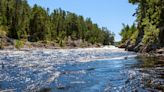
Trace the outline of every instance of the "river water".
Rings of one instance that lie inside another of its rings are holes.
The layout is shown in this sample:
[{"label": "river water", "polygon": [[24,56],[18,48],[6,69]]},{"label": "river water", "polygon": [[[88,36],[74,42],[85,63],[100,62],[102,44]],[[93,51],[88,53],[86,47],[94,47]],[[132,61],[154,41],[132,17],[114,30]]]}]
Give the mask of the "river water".
[{"label": "river water", "polygon": [[22,51],[10,50],[4,50],[0,51],[0,91],[23,92],[164,92],[164,62],[160,60],[152,58],[140,58],[136,57],[136,53],[132,52],[127,52],[121,49],[115,48],[88,48],[84,49],[62,49],[58,50],[44,49],[45,50],[39,49],[34,49]]}]

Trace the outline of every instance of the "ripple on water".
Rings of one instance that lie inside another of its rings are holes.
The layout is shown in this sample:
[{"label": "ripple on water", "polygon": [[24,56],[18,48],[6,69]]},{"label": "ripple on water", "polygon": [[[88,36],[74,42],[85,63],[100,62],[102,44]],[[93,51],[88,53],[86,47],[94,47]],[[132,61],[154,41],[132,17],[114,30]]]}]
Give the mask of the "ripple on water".
[{"label": "ripple on water", "polygon": [[[134,91],[145,92],[149,90],[163,90],[164,80],[164,70],[163,66],[155,63],[156,62],[147,63],[147,61],[143,63],[135,58],[136,54],[135,53],[123,51],[122,49],[112,48],[113,49],[105,48],[89,48],[87,49],[64,49],[56,50],[40,49],[24,51],[0,51],[0,63],[4,63],[5,67],[3,70],[0,66],[0,89],[4,90],[7,89],[14,89],[19,92],[23,91],[28,92],[36,91],[41,89],[44,90],[50,90],[56,92],[72,92],[77,91],[86,92],[99,92]],[[155,67],[152,65],[154,64],[158,65]],[[125,57],[129,57],[126,60]]]}]

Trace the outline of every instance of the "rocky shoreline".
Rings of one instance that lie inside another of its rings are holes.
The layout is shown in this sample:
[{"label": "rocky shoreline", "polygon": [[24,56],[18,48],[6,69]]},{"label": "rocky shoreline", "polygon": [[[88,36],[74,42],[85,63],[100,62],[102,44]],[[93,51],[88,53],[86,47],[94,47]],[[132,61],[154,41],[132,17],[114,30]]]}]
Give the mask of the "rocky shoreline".
[{"label": "rocky shoreline", "polygon": [[[24,45],[22,46],[24,47],[18,48],[17,48],[14,46],[15,40],[7,37],[4,38],[0,38],[2,44],[3,42],[3,48],[0,49],[14,50],[12,49],[22,50],[35,49],[39,48],[40,49],[69,49],[84,48],[95,48],[102,47],[102,45],[100,44],[92,44],[85,42],[81,40],[72,41],[72,40],[67,42],[65,46],[62,47],[60,46],[56,43],[48,42],[49,43],[43,42],[31,42],[25,41]],[[119,46],[118,47],[118,48],[122,48],[123,50],[123,47],[126,51],[130,51],[137,52],[139,57],[160,57],[158,58],[164,57],[164,48],[156,49],[149,49],[149,50],[147,49],[151,47],[141,46],[135,47],[127,44],[123,44]],[[162,58],[162,61],[164,61],[164,58]]]},{"label": "rocky shoreline", "polygon": [[125,41],[125,42],[118,45],[118,48],[123,48],[127,51],[132,51],[138,53],[138,56],[153,57],[164,57],[164,47],[162,45],[158,44],[151,44],[153,43],[143,44],[143,43],[139,41],[134,44],[133,45],[130,39],[128,40]]},{"label": "rocky shoreline", "polygon": [[163,60],[161,61],[164,61],[164,48],[159,48],[161,49],[157,49],[153,51],[149,52],[144,52],[142,53],[140,52],[139,51],[138,56],[143,57],[141,56],[148,57],[153,57],[162,58]]},{"label": "rocky shoreline", "polygon": [[[17,40],[6,37],[2,37],[4,38],[0,38],[0,49],[16,49],[20,50],[25,49],[33,49],[38,48],[43,49],[41,48],[50,49],[68,49],[83,48],[87,48],[100,47],[103,45],[99,44],[92,44],[85,41],[80,40],[76,40],[72,41],[74,40],[69,40],[66,42],[65,43],[63,46],[60,46],[59,43],[51,42],[46,42],[42,41],[38,42],[30,42],[26,40],[23,40],[22,43],[16,44],[16,42]],[[16,46],[14,45],[18,45],[18,47]],[[21,45],[23,46],[20,46]]]},{"label": "rocky shoreline", "polygon": [[[138,56],[141,57],[160,57],[158,58],[164,57],[164,47],[162,48],[157,48],[157,47],[152,45],[150,46],[144,46],[140,44],[136,46],[134,45],[129,45],[128,42],[126,44],[122,44],[117,47],[119,48],[123,48],[127,51],[132,51],[138,53]],[[163,60],[164,62],[164,58],[162,58]]]}]

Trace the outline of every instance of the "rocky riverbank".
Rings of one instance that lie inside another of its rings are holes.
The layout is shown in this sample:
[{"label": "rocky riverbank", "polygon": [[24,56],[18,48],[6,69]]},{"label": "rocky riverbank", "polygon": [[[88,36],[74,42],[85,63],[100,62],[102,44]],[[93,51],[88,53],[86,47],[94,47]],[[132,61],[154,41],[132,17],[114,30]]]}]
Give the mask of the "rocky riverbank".
[{"label": "rocky riverbank", "polygon": [[0,40],[0,49],[15,49],[30,48],[40,48],[55,49],[62,49],[60,48],[64,49],[69,48],[69,49],[76,48],[87,48],[96,47],[100,47],[103,45],[99,44],[92,44],[82,40],[81,39],[77,40],[71,40],[69,39],[65,42],[60,43],[56,42],[45,41],[35,42],[30,42],[26,40],[18,40],[12,39],[8,37],[1,37]]},{"label": "rocky riverbank", "polygon": [[[164,57],[164,47],[159,47],[156,45],[146,45],[146,46],[141,44],[135,45],[131,45],[127,40],[127,42],[122,44],[117,47],[122,48],[123,48],[127,51],[133,51],[138,53],[138,56],[140,56],[143,57],[141,56],[148,57]],[[164,61],[164,58],[163,59]]]}]

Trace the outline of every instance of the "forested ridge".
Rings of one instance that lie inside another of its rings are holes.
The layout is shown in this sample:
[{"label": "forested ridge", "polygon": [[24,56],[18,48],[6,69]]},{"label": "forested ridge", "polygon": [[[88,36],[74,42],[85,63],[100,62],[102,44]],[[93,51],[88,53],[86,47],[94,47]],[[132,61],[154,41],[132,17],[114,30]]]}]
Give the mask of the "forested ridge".
[{"label": "forested ridge", "polygon": [[[106,45],[115,43],[114,42],[114,34],[105,27],[100,28],[97,24],[93,23],[91,19],[90,18],[86,18],[86,20],[84,17],[71,12],[65,11],[61,9],[56,9],[53,11],[51,13],[49,8],[46,9],[40,6],[36,5],[32,7],[30,7],[27,1],[28,0],[0,0],[0,37],[7,37],[18,40],[15,42],[19,44],[23,42],[21,41],[38,42],[52,42],[59,45],[60,46],[64,46],[70,42],[68,41],[75,41],[79,40],[83,42],[86,42],[90,44],[101,44]],[[3,47],[4,43],[1,41],[0,45],[2,45],[0,47]]]},{"label": "forested ridge", "polygon": [[138,6],[135,13],[134,12],[133,16],[136,16],[136,23],[131,26],[123,24],[123,28],[120,34],[122,37],[121,46],[119,47],[124,47],[128,50],[130,50],[138,52],[149,52],[157,50],[155,49],[163,48],[164,46],[164,0],[129,0],[129,3],[133,4]]}]

